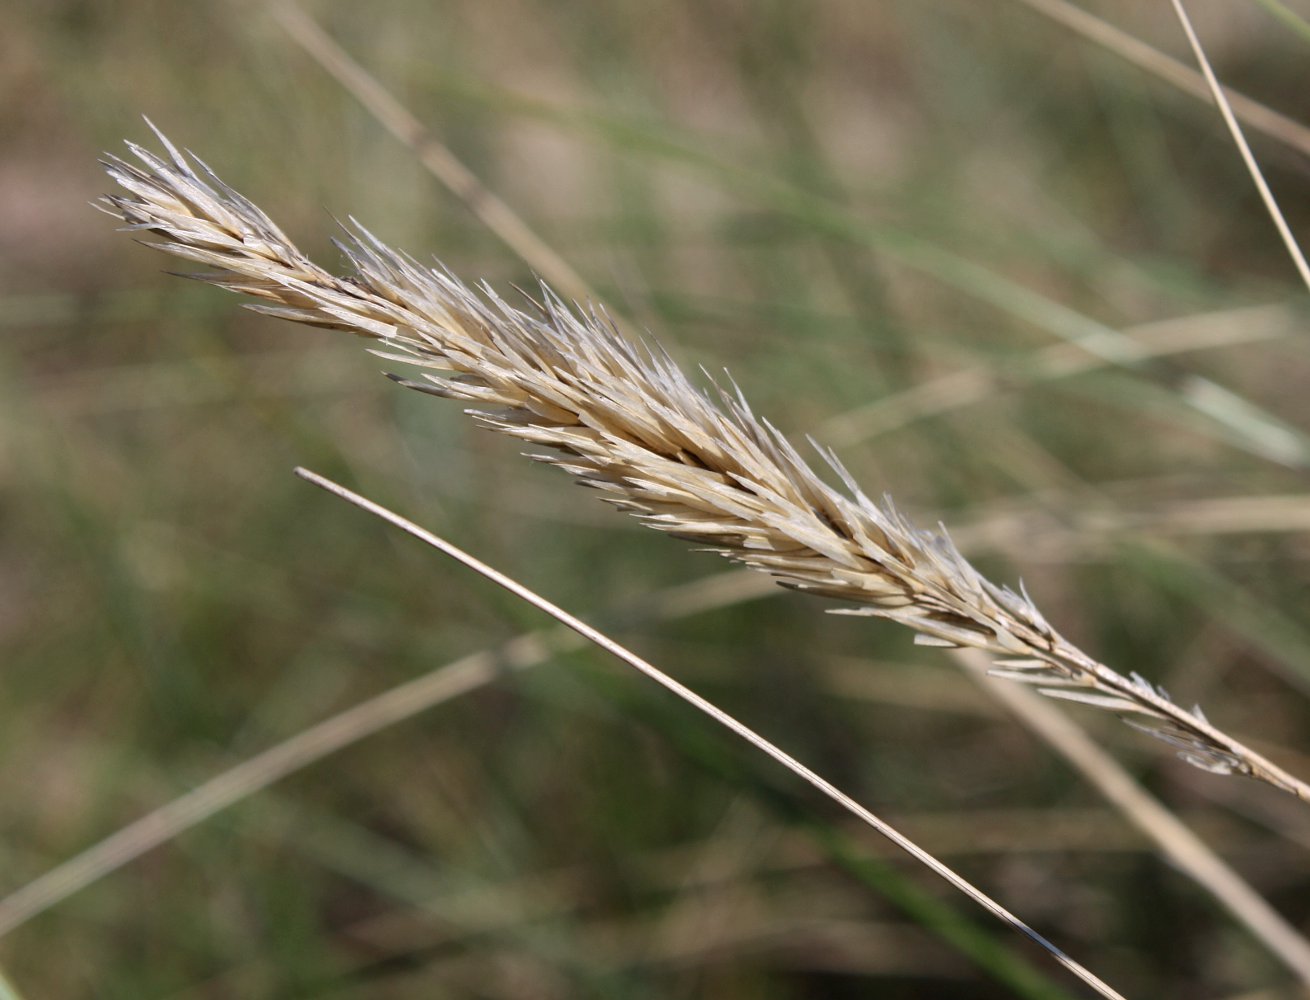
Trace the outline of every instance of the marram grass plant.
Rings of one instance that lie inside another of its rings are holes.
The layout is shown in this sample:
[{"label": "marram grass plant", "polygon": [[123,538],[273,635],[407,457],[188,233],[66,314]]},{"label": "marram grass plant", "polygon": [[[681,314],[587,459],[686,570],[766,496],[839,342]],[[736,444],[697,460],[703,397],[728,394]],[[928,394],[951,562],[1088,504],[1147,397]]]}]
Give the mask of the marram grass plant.
[{"label": "marram grass plant", "polygon": [[560,467],[654,528],[702,545],[795,589],[851,603],[845,613],[884,617],[910,627],[923,645],[978,648],[995,657],[994,676],[1034,685],[1044,694],[1105,709],[1172,746],[1191,764],[1216,773],[1249,775],[1310,802],[1310,786],[1211,724],[1199,708],[1185,709],[1137,673],[1124,676],[1074,646],[1053,629],[1026,593],[989,582],[959,553],[946,532],[917,529],[887,498],[877,503],[865,494],[833,455],[817,448],[843,490],[835,489],[770,423],[756,416],[737,387],[700,390],[657,345],[624,337],[599,306],[571,307],[543,283],[539,300],[511,305],[485,284],[472,288],[443,267],[427,267],[383,244],[358,225],[340,245],[355,273],[338,277],[308,259],[257,206],[160,136],[167,158],[128,143],[139,165],[109,156],[104,167],[125,192],[105,197],[100,206],[136,232],[153,235],[148,245],[209,268],[193,277],[260,299],[256,311],[308,325],[348,331],[384,345],[376,354],[419,368],[418,378],[396,378],[405,387],[471,404],[468,412],[479,424],[544,449],[531,457]]}]

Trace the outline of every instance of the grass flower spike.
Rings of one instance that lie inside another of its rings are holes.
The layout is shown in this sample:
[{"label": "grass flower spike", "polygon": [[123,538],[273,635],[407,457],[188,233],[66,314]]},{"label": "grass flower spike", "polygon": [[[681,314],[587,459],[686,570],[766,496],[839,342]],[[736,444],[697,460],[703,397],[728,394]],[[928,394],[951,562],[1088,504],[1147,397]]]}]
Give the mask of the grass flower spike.
[{"label": "grass flower spike", "polygon": [[135,231],[154,235],[149,245],[207,268],[193,277],[260,299],[255,310],[295,322],[352,332],[380,343],[379,355],[417,367],[416,377],[397,379],[411,389],[466,402],[477,423],[543,449],[531,457],[556,465],[657,529],[713,549],[736,562],[771,574],[786,586],[852,603],[848,612],[892,619],[915,630],[924,645],[980,648],[996,657],[996,676],[1036,685],[1042,693],[1107,709],[1177,748],[1184,759],[1209,771],[1249,774],[1310,802],[1310,787],[1210,724],[1199,708],[1187,711],[1136,673],[1126,677],[1083,653],[1056,632],[1025,593],[986,581],[957,550],[945,531],[918,530],[886,499],[876,502],[865,495],[833,455],[819,452],[844,489],[833,488],[774,427],[755,415],[736,387],[697,388],[656,345],[625,339],[598,306],[579,311],[542,285],[539,300],[512,306],[485,284],[472,289],[444,268],[427,267],[381,243],[359,225],[341,246],[355,273],[339,278],[307,259],[260,209],[198,162],[194,164],[160,135],[166,159],[129,144],[139,166],[111,156],[104,165],[124,192],[105,197],[101,206]]}]

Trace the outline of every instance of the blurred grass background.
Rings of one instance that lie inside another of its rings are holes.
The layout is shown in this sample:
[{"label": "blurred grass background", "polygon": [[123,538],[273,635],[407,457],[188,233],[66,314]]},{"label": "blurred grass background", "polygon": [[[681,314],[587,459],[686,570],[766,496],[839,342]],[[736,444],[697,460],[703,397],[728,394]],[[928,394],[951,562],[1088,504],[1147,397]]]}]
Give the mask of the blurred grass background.
[{"label": "blurred grass background", "polygon": [[[86,203],[106,188],[95,156],[145,134],[143,112],[270,212],[313,257],[334,262],[332,216],[354,215],[384,240],[504,289],[533,275],[255,4],[49,2],[11,8],[0,44],[0,408],[0,747],[0,877],[7,892],[210,775],[372,694],[542,623],[504,595],[293,479],[293,464],[345,478],[584,616],[626,620],[618,637],[721,703],[894,821],[1131,997],[1292,997],[1289,974],[1033,738],[933,652],[891,625],[821,615],[822,604],[786,594],[668,622],[641,620],[650,594],[722,568],[612,512],[434,400],[396,390],[355,343],[253,316],[213,289],[173,279]],[[1310,770],[1305,296],[1213,111],[1017,2],[574,2],[317,0],[308,11],[589,281],[629,329],[650,329],[685,365],[730,370],[758,411],[788,432],[834,442],[869,493],[888,491],[923,524],[942,518],[993,578],[1022,579],[1060,630],[1121,671],[1137,670],[1301,773]],[[370,738],[187,833],[0,940],[0,966],[29,997],[986,997],[1078,995],[1036,955],[686,710],[594,653],[578,653],[510,678]],[[1273,791],[1196,772],[1110,718],[1074,709],[1074,715],[1300,927],[1310,930],[1307,814]],[[1293,116],[1303,113],[1308,44],[1258,5],[1204,2],[1193,13],[1224,81]],[[1032,359],[1069,332],[1164,323],[1194,349],[1141,368],[1104,364],[1065,378],[1039,378]],[[1305,152],[1254,140],[1294,230],[1310,217]],[[1119,1],[1094,10],[1146,42],[1183,57],[1183,39],[1167,7]],[[1197,379],[1214,380],[1265,415],[1207,418],[1195,406]],[[983,392],[920,389],[961,371],[985,378]]]}]

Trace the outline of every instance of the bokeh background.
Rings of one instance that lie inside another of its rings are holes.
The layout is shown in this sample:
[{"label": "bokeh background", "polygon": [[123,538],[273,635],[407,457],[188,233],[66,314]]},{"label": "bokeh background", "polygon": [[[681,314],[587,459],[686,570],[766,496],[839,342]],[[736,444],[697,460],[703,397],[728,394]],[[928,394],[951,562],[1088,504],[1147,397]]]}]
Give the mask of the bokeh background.
[{"label": "bokeh background", "polygon": [[[670,613],[666,589],[723,573],[725,566],[614,513],[439,401],[397,390],[355,341],[254,316],[220,291],[160,274],[176,264],[137,246],[87,203],[107,188],[96,156],[147,136],[143,113],[262,205],[313,256],[334,265],[334,217],[355,216],[386,241],[507,290],[535,273],[345,90],[263,4],[23,0],[7,9],[0,51],[0,891],[9,892],[185,790],[341,709],[545,623],[491,586],[293,478],[297,463],[343,478],[587,617],[731,710],[899,825],[1132,997],[1298,996],[1290,973],[981,688],[891,624],[823,615],[823,603],[782,592]],[[1306,296],[1212,107],[1021,1],[613,2],[314,0],[304,10],[575,269],[629,330],[651,330],[688,368],[729,369],[757,410],[790,434],[832,443],[872,495],[887,491],[923,524],[942,520],[990,576],[1025,584],[1061,631],[1121,671],[1137,670],[1303,775],[1310,772],[1310,427]],[[572,652],[500,679],[368,738],[242,802],[75,895],[0,940],[0,965],[23,997],[971,998],[1081,996],[1041,955],[679,703],[595,652]],[[1274,790],[1193,770],[1107,715],[1069,712],[1292,921],[1310,932],[1310,813]],[[1310,7],[1196,0],[1197,25],[1222,78],[1273,110],[1304,117],[1310,40],[1293,18]],[[1252,140],[1295,231],[1310,218],[1309,144],[1293,122],[1276,123]],[[1097,0],[1086,8],[1151,47],[1191,63],[1169,5]],[[1130,363],[1134,343],[1163,353]]]}]

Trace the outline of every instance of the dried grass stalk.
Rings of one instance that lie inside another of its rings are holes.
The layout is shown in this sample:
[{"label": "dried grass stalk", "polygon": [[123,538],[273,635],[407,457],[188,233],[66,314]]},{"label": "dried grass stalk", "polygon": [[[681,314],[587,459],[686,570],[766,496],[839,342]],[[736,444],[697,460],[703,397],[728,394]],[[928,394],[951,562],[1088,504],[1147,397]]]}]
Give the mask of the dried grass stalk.
[{"label": "dried grass stalk", "polygon": [[409,388],[474,404],[467,412],[481,425],[548,450],[530,456],[561,468],[652,527],[718,551],[735,562],[770,573],[784,586],[853,603],[848,613],[890,618],[915,630],[924,645],[979,648],[997,657],[993,675],[1037,686],[1041,693],[1105,709],[1177,748],[1182,759],[1211,772],[1249,774],[1310,802],[1310,787],[1210,724],[1198,707],[1188,712],[1135,672],[1127,677],[1092,659],[1057,633],[1025,593],[988,582],[964,559],[945,532],[918,530],[886,499],[869,500],[833,454],[817,449],[846,490],[832,488],[775,428],[755,415],[736,386],[697,389],[657,345],[625,339],[600,308],[572,309],[545,285],[526,311],[503,300],[486,284],[471,289],[443,267],[428,268],[381,243],[357,223],[340,246],[356,272],[337,277],[307,259],[263,212],[197,160],[195,166],[160,133],[167,159],[128,143],[140,166],[110,156],[104,167],[126,193],[106,196],[99,206],[134,230],[160,238],[146,244],[213,270],[190,276],[263,300],[254,310],[295,322],[351,332],[386,345],[378,355],[422,368],[419,379],[396,378]]}]

